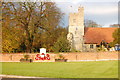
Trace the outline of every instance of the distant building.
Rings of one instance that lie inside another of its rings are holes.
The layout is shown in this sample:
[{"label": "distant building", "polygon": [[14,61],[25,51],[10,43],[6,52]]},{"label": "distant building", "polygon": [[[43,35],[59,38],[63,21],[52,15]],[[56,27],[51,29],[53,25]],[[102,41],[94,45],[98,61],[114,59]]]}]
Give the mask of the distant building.
[{"label": "distant building", "polygon": [[118,28],[114,28],[112,27],[108,28],[94,27],[95,28],[91,27],[84,27],[84,9],[83,7],[79,7],[78,10],[78,12],[76,13],[70,13],[69,18],[69,25],[68,32],[69,32],[67,36],[67,38],[71,44],[71,48],[72,48],[78,51],[96,51],[96,47],[100,47],[98,46],[103,42],[105,42],[107,44],[113,41],[115,39],[112,37],[112,33]]}]

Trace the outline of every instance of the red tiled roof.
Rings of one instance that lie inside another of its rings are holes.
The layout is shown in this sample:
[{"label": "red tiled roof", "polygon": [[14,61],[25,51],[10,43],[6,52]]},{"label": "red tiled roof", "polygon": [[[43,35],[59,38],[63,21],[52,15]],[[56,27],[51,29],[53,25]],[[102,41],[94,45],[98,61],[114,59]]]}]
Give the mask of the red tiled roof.
[{"label": "red tiled roof", "polygon": [[84,37],[86,45],[87,44],[92,44],[97,43],[95,44],[100,44],[102,40],[103,40],[108,43],[112,42],[114,39],[112,36],[113,32],[118,28],[96,28],[90,27],[86,27],[85,29],[85,33]]}]

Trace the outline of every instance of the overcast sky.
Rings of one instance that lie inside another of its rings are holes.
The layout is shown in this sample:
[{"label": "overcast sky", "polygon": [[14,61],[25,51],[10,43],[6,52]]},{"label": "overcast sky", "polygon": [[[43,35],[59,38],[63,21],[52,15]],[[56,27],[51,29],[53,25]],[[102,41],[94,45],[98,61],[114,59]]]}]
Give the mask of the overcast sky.
[{"label": "overcast sky", "polygon": [[68,26],[68,17],[70,12],[77,12],[79,6],[83,6],[84,8],[84,13],[85,15],[84,14],[85,19],[92,20],[101,25],[104,27],[109,27],[109,25],[113,24],[117,24],[118,22],[118,1],[120,0],[100,0],[102,1],[94,0],[88,0],[90,1],[84,0],[71,0],[67,1],[69,0],[66,0],[62,1],[56,1],[57,5],[61,10],[64,14],[65,13],[64,17],[62,22],[64,22],[64,27]]}]

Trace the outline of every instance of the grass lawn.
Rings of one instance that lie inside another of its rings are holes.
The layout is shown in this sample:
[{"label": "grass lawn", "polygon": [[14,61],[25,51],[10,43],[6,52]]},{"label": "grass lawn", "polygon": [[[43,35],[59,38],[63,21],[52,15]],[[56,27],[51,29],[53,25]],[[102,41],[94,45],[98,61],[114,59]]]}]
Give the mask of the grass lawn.
[{"label": "grass lawn", "polygon": [[2,74],[13,75],[30,76],[42,77],[59,78],[117,78],[118,76],[118,61],[92,61],[90,62],[52,62],[36,63],[24,63],[14,62],[16,63],[12,62],[3,62],[2,65]]}]

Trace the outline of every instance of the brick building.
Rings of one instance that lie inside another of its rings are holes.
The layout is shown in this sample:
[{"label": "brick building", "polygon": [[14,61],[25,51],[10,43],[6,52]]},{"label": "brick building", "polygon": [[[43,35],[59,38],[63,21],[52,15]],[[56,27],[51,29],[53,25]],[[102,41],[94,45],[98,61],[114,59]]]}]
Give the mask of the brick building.
[{"label": "brick building", "polygon": [[67,36],[67,38],[71,44],[71,47],[78,51],[96,51],[96,47],[100,47],[98,46],[102,43],[100,42],[105,42],[107,44],[113,41],[114,39],[112,36],[113,32],[118,28],[110,28],[112,27],[106,28],[96,27],[92,28],[94,27],[84,27],[84,9],[83,7],[79,7],[78,10],[78,12],[76,13],[70,13],[69,18],[69,25],[68,32],[69,32]]}]

